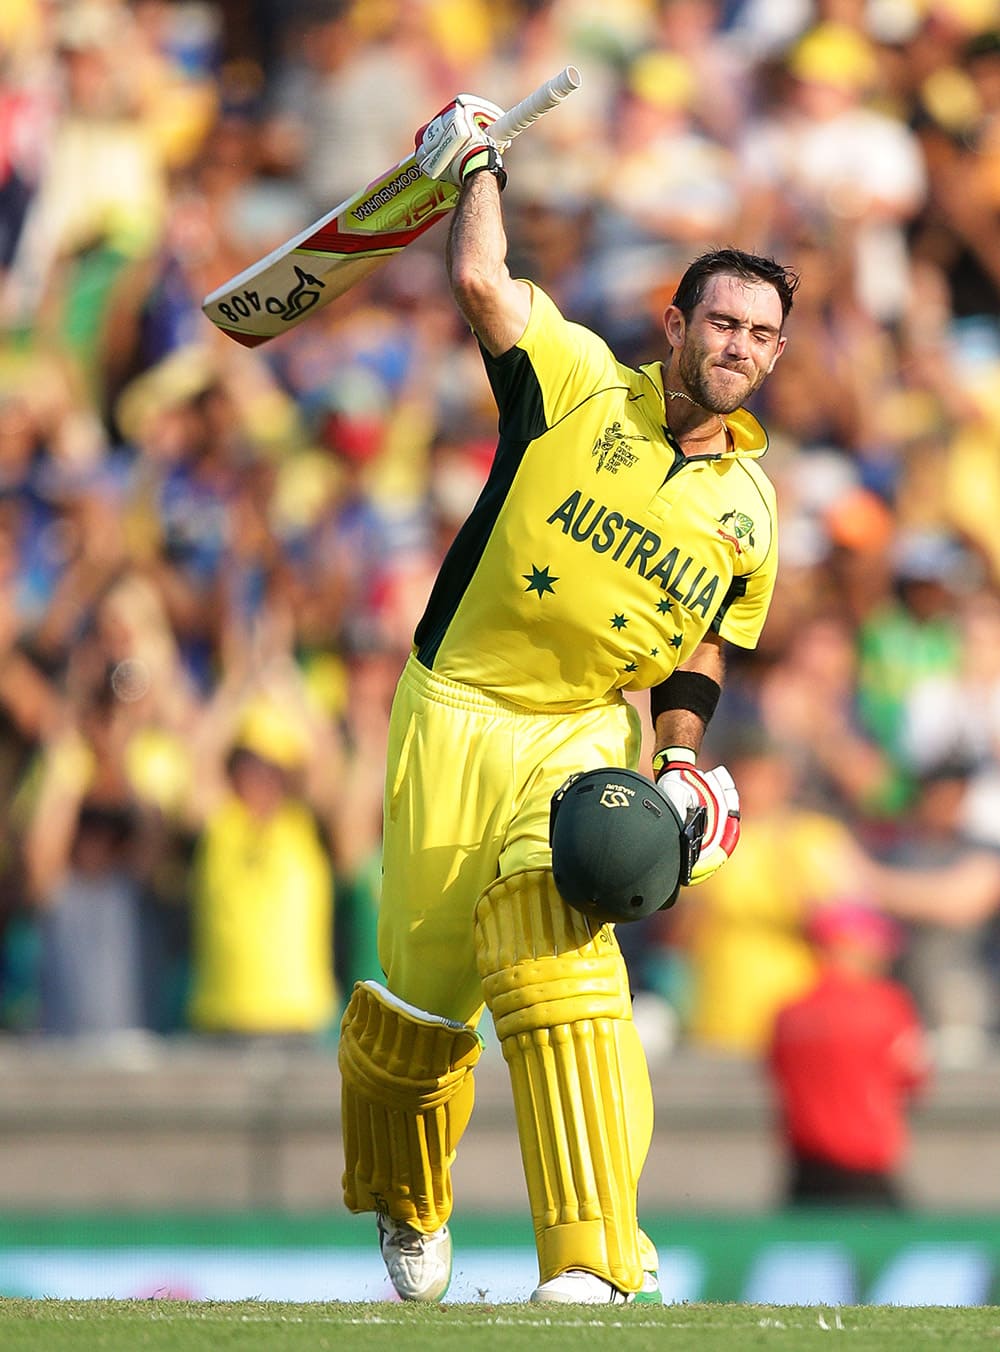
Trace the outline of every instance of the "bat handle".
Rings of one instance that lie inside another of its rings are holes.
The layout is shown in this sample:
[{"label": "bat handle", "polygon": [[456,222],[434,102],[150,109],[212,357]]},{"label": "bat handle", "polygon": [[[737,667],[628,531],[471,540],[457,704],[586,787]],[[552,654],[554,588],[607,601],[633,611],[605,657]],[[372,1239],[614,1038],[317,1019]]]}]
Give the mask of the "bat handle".
[{"label": "bat handle", "polygon": [[490,128],[489,133],[494,140],[505,141],[516,136],[553,108],[581,85],[580,72],[574,66],[567,66],[559,73],[544,83],[509,110],[502,114]]}]

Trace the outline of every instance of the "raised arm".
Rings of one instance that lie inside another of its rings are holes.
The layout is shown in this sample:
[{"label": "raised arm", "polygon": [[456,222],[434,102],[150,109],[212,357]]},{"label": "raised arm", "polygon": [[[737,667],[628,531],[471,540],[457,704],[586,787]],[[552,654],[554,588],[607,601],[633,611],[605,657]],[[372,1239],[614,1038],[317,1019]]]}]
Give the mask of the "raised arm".
[{"label": "raised arm", "polygon": [[526,283],[512,279],[506,264],[507,240],[502,215],[499,181],[491,174],[479,172],[466,179],[451,221],[446,254],[448,273],[456,303],[481,343],[491,355],[498,356],[513,347],[523,335],[530,314],[531,294]]},{"label": "raised arm", "polygon": [[507,241],[499,196],[507,179],[501,154],[508,142],[495,143],[487,131],[502,111],[494,103],[471,95],[460,95],[417,134],[416,159],[424,174],[459,186],[460,195],[451,219],[446,256],[448,273],[455,300],[480,342],[492,355],[499,356],[515,345],[523,333],[530,313],[531,293],[527,284],[513,280],[506,265]]}]

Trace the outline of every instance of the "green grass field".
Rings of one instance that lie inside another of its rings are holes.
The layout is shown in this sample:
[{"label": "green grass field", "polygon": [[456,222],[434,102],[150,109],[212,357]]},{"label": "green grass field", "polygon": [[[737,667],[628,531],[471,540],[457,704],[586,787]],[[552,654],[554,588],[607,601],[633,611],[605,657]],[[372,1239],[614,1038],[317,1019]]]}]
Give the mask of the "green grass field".
[{"label": "green grass field", "polygon": [[954,1352],[995,1352],[1000,1345],[1000,1307],[971,1308],[858,1306],[840,1308],[730,1304],[680,1304],[654,1308],[544,1308],[528,1305],[444,1305],[437,1307],[364,1303],[284,1304],[258,1302],[80,1301],[0,1299],[0,1347],[5,1352],[273,1352],[451,1352],[531,1349],[535,1352],[753,1352],[809,1352],[841,1343],[845,1352],[924,1352],[933,1348]]}]

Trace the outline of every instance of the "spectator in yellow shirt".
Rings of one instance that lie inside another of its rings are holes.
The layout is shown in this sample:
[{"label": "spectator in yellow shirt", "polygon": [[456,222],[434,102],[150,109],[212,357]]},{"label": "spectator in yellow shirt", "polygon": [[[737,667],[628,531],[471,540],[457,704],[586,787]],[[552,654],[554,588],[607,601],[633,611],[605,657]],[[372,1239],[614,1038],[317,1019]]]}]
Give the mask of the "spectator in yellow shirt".
[{"label": "spectator in yellow shirt", "polygon": [[193,985],[189,1015],[193,1028],[215,1034],[299,1040],[322,1036],[335,1014],[336,998],[333,974],[333,874],[329,851],[297,778],[306,765],[306,741],[271,701],[257,700],[245,714],[228,761],[228,792],[210,812],[197,844],[193,885]]}]

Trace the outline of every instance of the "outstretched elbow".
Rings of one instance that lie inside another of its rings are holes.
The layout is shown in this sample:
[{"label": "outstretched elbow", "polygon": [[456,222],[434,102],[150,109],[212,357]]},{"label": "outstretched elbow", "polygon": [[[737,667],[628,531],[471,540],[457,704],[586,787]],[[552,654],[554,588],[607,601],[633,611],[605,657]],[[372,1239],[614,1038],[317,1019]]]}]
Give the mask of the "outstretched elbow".
[{"label": "outstretched elbow", "polygon": [[453,260],[449,272],[450,285],[457,305],[468,316],[487,313],[496,308],[502,288],[502,275],[495,269],[486,269],[476,260]]},{"label": "outstretched elbow", "polygon": [[484,347],[495,356],[502,355],[519,341],[527,325],[531,307],[531,294],[527,285],[512,279],[504,267],[495,273],[470,265],[453,269],[449,275],[456,304]]}]

